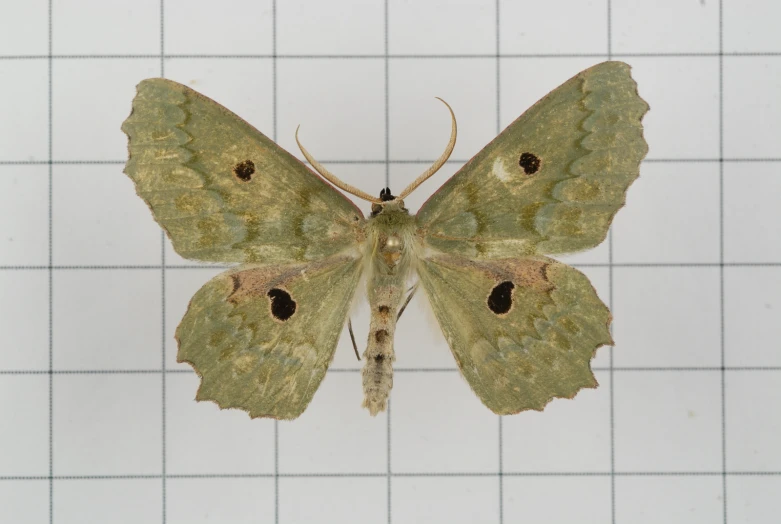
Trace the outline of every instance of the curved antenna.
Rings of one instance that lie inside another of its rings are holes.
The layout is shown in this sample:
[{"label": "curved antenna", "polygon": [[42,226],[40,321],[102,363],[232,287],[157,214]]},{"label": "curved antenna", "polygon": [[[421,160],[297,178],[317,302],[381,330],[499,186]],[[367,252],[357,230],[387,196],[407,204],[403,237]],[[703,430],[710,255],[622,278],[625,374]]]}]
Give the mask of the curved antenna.
[{"label": "curved antenna", "polygon": [[452,152],[456,143],[457,127],[455,116],[451,107],[443,99],[436,97],[439,100],[446,106],[450,113],[451,117],[451,134],[450,139],[443,153],[433,165],[423,173],[400,193],[396,198],[401,199],[406,197],[426,180],[434,174],[445,164]]},{"label": "curved antenna", "polygon": [[306,159],[316,171],[335,186],[357,197],[373,203],[381,203],[381,199],[372,196],[364,192],[359,189],[340,180],[312,157],[307,150],[303,147],[298,138],[299,125],[296,130],[295,134],[295,138],[299,148]]}]

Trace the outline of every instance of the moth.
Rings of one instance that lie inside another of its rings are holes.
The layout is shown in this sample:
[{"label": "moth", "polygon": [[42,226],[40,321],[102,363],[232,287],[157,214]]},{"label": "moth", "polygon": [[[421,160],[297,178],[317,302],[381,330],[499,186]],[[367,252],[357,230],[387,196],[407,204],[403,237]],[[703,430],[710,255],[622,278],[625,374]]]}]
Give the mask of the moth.
[{"label": "moth", "polygon": [[[130,115],[121,127],[129,139],[129,158],[124,170],[181,256],[193,260],[239,264],[207,282],[194,296],[176,332],[179,362],[188,362],[202,379],[196,398],[247,411],[251,417],[296,418],[305,410],[327,371],[360,280],[364,277],[371,317],[362,373],[364,405],[373,416],[385,409],[393,382],[394,334],[399,315],[419,284],[425,293],[463,376],[486,407],[501,415],[541,409],[554,397],[572,398],[581,388],[597,387],[589,364],[598,347],[613,344],[609,330],[611,314],[582,272],[548,257],[587,249],[602,243],[647,150],[640,121],[648,110],[625,63],[610,60],[583,71],[544,97],[504,130],[430,197],[415,216],[409,213],[403,199],[445,163],[456,141],[456,120],[449,106],[453,131],[445,151],[427,171],[395,197],[387,187],[375,197],[340,181],[308,153],[295,137],[304,156],[321,177],[231,111],[185,86],[159,77],[139,83]],[[372,203],[368,218],[334,186]]]}]

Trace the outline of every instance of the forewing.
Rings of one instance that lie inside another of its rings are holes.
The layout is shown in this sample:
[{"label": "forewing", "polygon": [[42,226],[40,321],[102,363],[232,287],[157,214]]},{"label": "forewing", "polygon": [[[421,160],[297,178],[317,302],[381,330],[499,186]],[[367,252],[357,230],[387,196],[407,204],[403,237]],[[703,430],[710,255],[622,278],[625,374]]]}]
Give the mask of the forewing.
[{"label": "forewing", "polygon": [[270,417],[280,419],[294,419],[304,411],[322,380],[331,361],[360,275],[360,259],[337,256],[303,265],[296,264],[279,267],[264,266],[225,272],[205,284],[194,296],[185,315],[176,332],[179,348],[177,361],[190,363],[202,380],[196,399],[214,401],[222,408],[236,408],[248,411],[251,417]]},{"label": "forewing", "polygon": [[291,155],[237,116],[215,102],[181,84],[160,78],[144,80],[138,86],[131,114],[121,127],[129,139],[129,159],[124,170],[135,183],[138,194],[147,202],[159,224],[166,230],[176,251],[185,258],[219,262],[276,263],[315,260],[333,255],[354,244],[364,217],[351,202]]},{"label": "forewing", "polygon": [[419,230],[429,245],[441,251],[484,259],[508,258],[520,255],[569,253],[592,247],[603,241],[615,213],[624,204],[626,189],[639,175],[639,165],[648,150],[642,132],[641,119],[649,107],[639,96],[628,65],[621,62],[604,62],[580,73],[544,97],[508,127],[440,188],[422,207],[417,218]]},{"label": "forewing", "polygon": [[543,256],[533,256],[511,260],[475,261],[447,254],[419,261],[418,273],[440,325],[462,373],[482,402],[498,415],[511,414],[530,409],[540,410],[554,397],[572,398],[581,388],[597,386],[589,362],[599,346],[612,343],[608,328],[611,316],[586,277],[576,269]]}]

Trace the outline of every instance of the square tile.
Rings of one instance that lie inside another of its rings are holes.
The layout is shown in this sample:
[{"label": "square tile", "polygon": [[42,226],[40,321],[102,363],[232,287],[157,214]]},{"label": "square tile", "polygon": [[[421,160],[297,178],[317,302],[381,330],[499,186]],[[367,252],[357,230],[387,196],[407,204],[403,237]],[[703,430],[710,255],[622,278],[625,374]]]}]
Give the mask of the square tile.
[{"label": "square tile", "polygon": [[53,396],[54,475],[153,475],[162,473],[162,409],[161,378],[159,374],[70,374],[54,376]]},{"label": "square tile", "polygon": [[[581,71],[601,61],[593,58],[537,58],[506,58],[501,60],[500,89],[500,127],[504,128],[515,120],[544,96]],[[556,258],[568,264],[606,264],[609,260],[609,239],[595,248],[582,252],[558,256]],[[535,74],[529,74],[531,70]]]},{"label": "square tile", "polygon": [[781,491],[781,476],[727,476],[727,485],[728,502],[727,509],[727,521],[731,524],[754,524],[763,522],[771,515],[777,515],[781,513],[781,499],[778,495]]},{"label": "square tile", "polygon": [[[496,59],[452,59],[444,60],[422,59],[392,59],[389,64],[389,109],[390,158],[394,160],[420,160],[433,162],[442,153],[449,139],[451,128],[451,120],[446,107],[433,97],[440,97],[452,106],[459,125],[458,140],[452,155],[452,159],[468,159],[477,153],[496,136]],[[471,82],[464,82],[463,78],[472,78]]]},{"label": "square tile", "polygon": [[[124,162],[127,157],[127,138],[120,128],[121,124],[130,114],[132,100],[136,94],[135,87],[142,79],[160,76],[160,61],[156,59],[136,59],[130,60],[110,59],[80,60],[63,58],[54,61],[52,89],[53,101],[53,158],[58,161],[88,161],[103,160]],[[117,173],[122,171],[121,165],[116,165]]]},{"label": "square tile", "polygon": [[358,517],[361,523],[372,524],[386,523],[388,519],[387,478],[343,477],[310,477],[308,478],[279,478],[279,522],[289,524],[320,522],[352,522]]},{"label": "square tile", "polygon": [[721,435],[721,406],[719,400],[721,393],[721,377],[719,371],[624,371],[614,373],[614,402],[615,470],[621,472],[661,472],[720,471],[722,462]]},{"label": "square tile", "polygon": [[307,2],[303,0],[289,0],[277,3],[277,52],[281,55],[381,55],[385,53],[385,3],[380,0],[341,0],[336,4],[329,2]]},{"label": "square tile", "polygon": [[3,78],[3,95],[0,99],[0,114],[4,116],[0,121],[0,143],[4,144],[0,151],[0,161],[49,161],[49,83],[48,60],[0,60],[0,78]]},{"label": "square tile", "polygon": [[[778,94],[781,90],[781,56],[724,57],[723,79],[724,117],[723,123],[724,137],[724,156],[728,158],[777,158],[779,153],[777,136],[781,136],[781,99]],[[744,170],[753,169],[753,164],[739,166]]]},{"label": "square tile", "polygon": [[38,524],[48,521],[50,508],[49,501],[49,480],[28,480],[21,482],[0,482],[0,521],[18,524]]},{"label": "square tile", "polygon": [[166,64],[166,78],[182,83],[208,97],[228,109],[253,126],[265,135],[273,139],[274,128],[273,68],[271,60],[227,58],[218,59],[169,59]]},{"label": "square tile", "polygon": [[612,0],[611,5],[612,51],[617,54],[628,53],[715,53],[719,51],[719,18],[720,4],[716,2],[688,2],[684,3],[674,0],[666,0],[651,3],[634,0]]},{"label": "square tile", "polygon": [[317,160],[327,165],[329,160],[376,160],[385,158],[385,68],[383,59],[334,60],[300,59],[279,61],[277,65],[278,121],[277,143],[298,158],[302,158],[294,137],[297,126],[301,125],[299,136],[301,142]]},{"label": "square tile", "polygon": [[53,285],[54,368],[60,370],[161,369],[161,272],[153,269],[130,270],[126,269],[100,270],[72,269],[55,271]]},{"label": "square tile", "polygon": [[468,2],[448,2],[444,0],[432,0],[425,2],[390,2],[387,9],[388,20],[387,24],[389,53],[396,55],[411,55],[428,54],[447,55],[496,53],[496,8],[494,0],[475,0]]},{"label": "square tile", "polygon": [[429,372],[399,372],[394,378],[394,386],[391,396],[391,468],[394,473],[498,472],[498,417],[482,404],[459,373],[433,371]]},{"label": "square tile", "polygon": [[421,286],[407,307],[397,326],[394,343],[396,355],[395,368],[404,369],[444,369],[457,370],[457,364],[446,340],[428,299],[425,289]]},{"label": "square tile", "polygon": [[774,0],[725,0],[723,4],[724,36],[724,52],[776,52],[781,50],[781,43],[778,38],[777,23],[772,22],[781,18],[781,4]]},{"label": "square tile", "polygon": [[499,5],[500,42],[502,54],[533,54],[606,53],[608,48],[607,28],[608,20],[604,1],[590,0],[543,2],[531,4],[509,0],[500,0]]},{"label": "square tile", "polygon": [[[367,163],[349,162],[328,162],[327,168],[341,180],[356,187],[363,190],[371,195],[379,196],[380,192],[386,185],[385,172],[386,174],[386,166],[383,160],[382,162]],[[337,189],[340,192],[354,203],[358,207],[365,217],[369,217],[371,210],[371,203]],[[395,182],[394,181],[393,189],[401,185]]]},{"label": "square tile", "polygon": [[274,480],[266,478],[183,478],[179,479],[168,479],[166,497],[168,522],[174,523],[203,524],[218,522],[237,524],[252,524],[260,522],[272,522],[274,518]]},{"label": "square tile", "polygon": [[52,257],[55,265],[160,265],[162,247],[160,229],[144,201],[137,196],[133,181],[121,172],[122,167],[115,165],[59,165],[54,167],[52,190],[53,207],[52,246]]},{"label": "square tile", "polygon": [[503,509],[505,522],[522,522],[531,521],[540,524],[556,524],[569,522],[583,524],[603,524],[611,521],[611,486],[609,477],[505,477],[503,481]]},{"label": "square tile", "polygon": [[725,384],[726,404],[726,455],[728,471],[781,471],[781,448],[778,443],[778,437],[781,432],[781,410],[778,409],[781,404],[781,371],[728,371]]},{"label": "square tile", "polygon": [[53,0],[51,5],[53,54],[68,55],[90,54],[94,55],[117,54],[159,54],[161,50],[161,12],[159,0],[119,0],[109,3],[98,0],[80,0],[76,2],[65,0]]},{"label": "square tile", "polygon": [[634,524],[655,524],[663,522],[673,524],[685,524],[697,522],[723,522],[722,481],[720,477],[710,476],[666,476],[662,477],[616,477],[615,496],[615,522],[630,522]]},{"label": "square tile", "polygon": [[615,365],[634,367],[704,367],[721,365],[721,327],[719,269],[715,267],[615,267],[614,272],[614,318],[613,337],[616,342]]},{"label": "square tile", "polygon": [[[327,168],[341,180],[373,195],[379,195],[380,190],[385,187],[385,165],[378,163],[363,163],[325,162]],[[206,268],[213,268],[215,264],[206,262],[202,262],[186,259],[175,252],[170,241],[166,236],[165,242],[166,258],[166,266],[202,266]],[[354,202],[366,217],[370,215],[370,203],[350,194],[342,193],[349,199]],[[351,355],[353,351],[349,345]],[[342,191],[336,188],[337,193]],[[358,289],[363,292],[363,287]]]},{"label": "square tile", "polygon": [[503,418],[503,469],[504,473],[525,472],[609,472],[611,464],[610,427],[610,374],[606,370],[594,373],[600,386],[596,389],[585,389],[580,391],[574,399],[554,399],[542,412],[530,411],[515,416]]},{"label": "square tile", "polygon": [[630,62],[632,66],[632,76],[637,82],[640,95],[647,101],[651,108],[643,120],[645,138],[649,145],[648,159],[688,159],[695,158],[716,159],[719,153],[719,65],[717,57],[671,57],[633,57]]},{"label": "square tile", "polygon": [[273,0],[229,0],[218,5],[208,2],[194,2],[186,0],[166,0],[164,4],[165,28],[165,54],[184,54],[188,55],[203,54],[217,55],[222,54],[244,55],[251,54],[271,54],[273,33]]},{"label": "square tile", "polygon": [[[274,123],[273,74],[271,60],[221,58],[217,59],[169,59],[166,64],[166,77],[183,84],[201,93],[229,110],[252,125],[262,133],[273,139],[274,131]],[[185,259],[174,251],[170,239],[166,238],[166,265],[210,265],[206,263]],[[241,78],[241,82],[236,82],[235,78]]]},{"label": "square tile", "polygon": [[[423,184],[404,199],[405,205],[411,214],[417,214],[424,203],[465,164],[467,159],[451,159]],[[398,194],[431,166],[435,159],[438,144],[432,142],[432,149],[424,156],[433,158],[422,158],[419,162],[407,161],[399,163],[390,163],[389,168],[389,182],[393,194]],[[443,133],[449,134],[449,129]]]},{"label": "square tile", "polygon": [[387,414],[370,417],[367,410],[361,407],[363,396],[360,372],[335,372],[327,374],[312,402],[301,417],[293,422],[279,423],[279,471],[286,474],[327,473],[385,473],[388,467],[387,452]]},{"label": "square tile", "polygon": [[[581,265],[585,267],[596,264],[601,265],[605,265],[609,263],[610,257],[611,233],[608,231],[608,235],[602,243],[591,249],[579,252],[557,255],[552,258],[573,266],[577,267]],[[619,210],[618,217],[623,213]],[[600,295],[604,300],[606,299]]]},{"label": "square tile", "polygon": [[0,331],[0,346],[2,353],[0,360],[0,370],[49,370],[49,273],[45,270],[0,270],[0,315],[3,327]]},{"label": "square tile", "polygon": [[0,411],[3,415],[3,422],[0,426],[0,448],[8,451],[0,455],[0,476],[49,476],[49,377],[45,375],[0,375]]},{"label": "square tile", "polygon": [[[175,338],[175,331],[187,310],[190,301],[198,290],[213,278],[224,271],[222,268],[179,268],[175,267],[166,269],[165,324],[164,344],[166,348],[165,369],[177,369],[192,372],[192,367],[184,363],[178,363],[176,359],[178,348]],[[190,397],[194,398],[194,391]]]},{"label": "square tile", "polygon": [[614,263],[718,263],[720,255],[719,220],[720,203],[719,168],[717,163],[692,163],[664,162],[660,163],[645,163],[642,167],[642,176],[631,186],[627,196],[626,208],[621,210],[617,216],[613,230],[613,241]]},{"label": "square tile", "polygon": [[266,419],[250,420],[246,412],[238,410],[221,410],[214,402],[196,402],[195,397],[200,381],[196,373],[176,374],[167,375],[166,388],[166,403],[167,473],[176,475],[197,474],[253,474],[274,472],[274,421]]},{"label": "square tile", "polygon": [[3,56],[16,55],[47,55],[49,42],[48,27],[49,19],[48,10],[49,2],[45,0],[33,0],[33,1],[14,3],[5,3],[0,6],[0,47]]},{"label": "square tile", "polygon": [[0,247],[0,265],[15,265],[46,266],[49,262],[49,193],[48,166],[34,165],[0,165]]},{"label": "square tile", "polygon": [[781,308],[781,267],[724,267],[724,324],[725,362],[727,366],[781,366],[781,352],[777,351],[776,346],[781,337],[781,325],[778,321]]},{"label": "square tile", "polygon": [[[604,304],[608,306],[614,316],[613,321],[610,327],[611,333],[615,330],[615,318],[614,297],[611,293],[612,282],[611,284],[610,269],[607,267],[599,267],[581,266],[576,264],[573,266],[587,277],[596,291],[598,296]],[[591,361],[592,369],[608,369],[611,361],[610,356],[614,348],[610,346],[603,346],[597,349],[595,357]],[[600,385],[609,386],[607,382],[603,383],[600,379]],[[564,259],[563,262],[570,264],[569,260]],[[563,257],[556,257],[560,259]]]},{"label": "square tile", "polygon": [[54,494],[54,503],[56,522],[64,524],[76,524],[109,522],[119,524],[150,523],[159,521],[163,513],[162,492],[163,488],[161,479],[113,479],[104,481],[92,479],[86,480],[75,480],[55,481]]},{"label": "square tile", "polygon": [[435,478],[417,477],[395,477],[392,481],[392,497],[391,502],[393,521],[406,523],[445,522],[455,524],[483,522],[499,522],[499,486],[498,477],[439,477]]},{"label": "square tile", "polygon": [[[365,351],[369,334],[370,312],[366,290],[366,286],[359,283],[353,298],[353,304],[348,314],[348,318],[352,321],[353,331],[359,355]],[[364,362],[356,359],[355,353],[346,324],[342,330],[341,335],[334,353],[334,357],[328,372],[359,372],[363,367]],[[396,348],[400,347],[398,341],[399,330],[397,329],[394,340]],[[362,385],[358,389],[362,392]],[[348,405],[352,404],[351,400]]]},{"label": "square tile", "polygon": [[571,58],[567,57],[513,57],[501,59],[500,68],[500,127],[503,129],[510,124],[546,95],[582,71],[604,60],[592,57]]},{"label": "square tile", "polygon": [[781,192],[781,162],[768,162],[736,163],[728,162],[724,165],[724,262],[733,262],[760,263],[765,262],[776,263],[781,262],[781,208],[778,204],[778,196]]}]

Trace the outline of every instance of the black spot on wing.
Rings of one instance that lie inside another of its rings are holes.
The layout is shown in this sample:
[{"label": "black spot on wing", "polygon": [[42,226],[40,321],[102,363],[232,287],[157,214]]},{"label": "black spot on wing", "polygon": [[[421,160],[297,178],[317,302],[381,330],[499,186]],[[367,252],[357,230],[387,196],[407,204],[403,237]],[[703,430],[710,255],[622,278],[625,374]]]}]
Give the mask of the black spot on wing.
[{"label": "black spot on wing", "polygon": [[244,160],[233,167],[233,171],[237,178],[243,181],[247,182],[251,180],[252,176],[255,172],[255,167],[254,163],[250,160]]},{"label": "black spot on wing", "polygon": [[297,305],[288,292],[282,289],[277,288],[273,288],[268,291],[267,295],[271,301],[271,311],[273,316],[280,321],[285,321],[292,317],[296,310]]},{"label": "black spot on wing", "polygon": [[525,152],[520,155],[519,164],[524,171],[525,175],[530,175],[534,174],[539,170],[541,163],[541,159],[533,153]]},{"label": "black spot on wing", "polygon": [[505,281],[496,285],[492,290],[487,300],[487,305],[492,312],[498,315],[507,313],[512,308],[512,292],[515,286],[511,281]]}]

